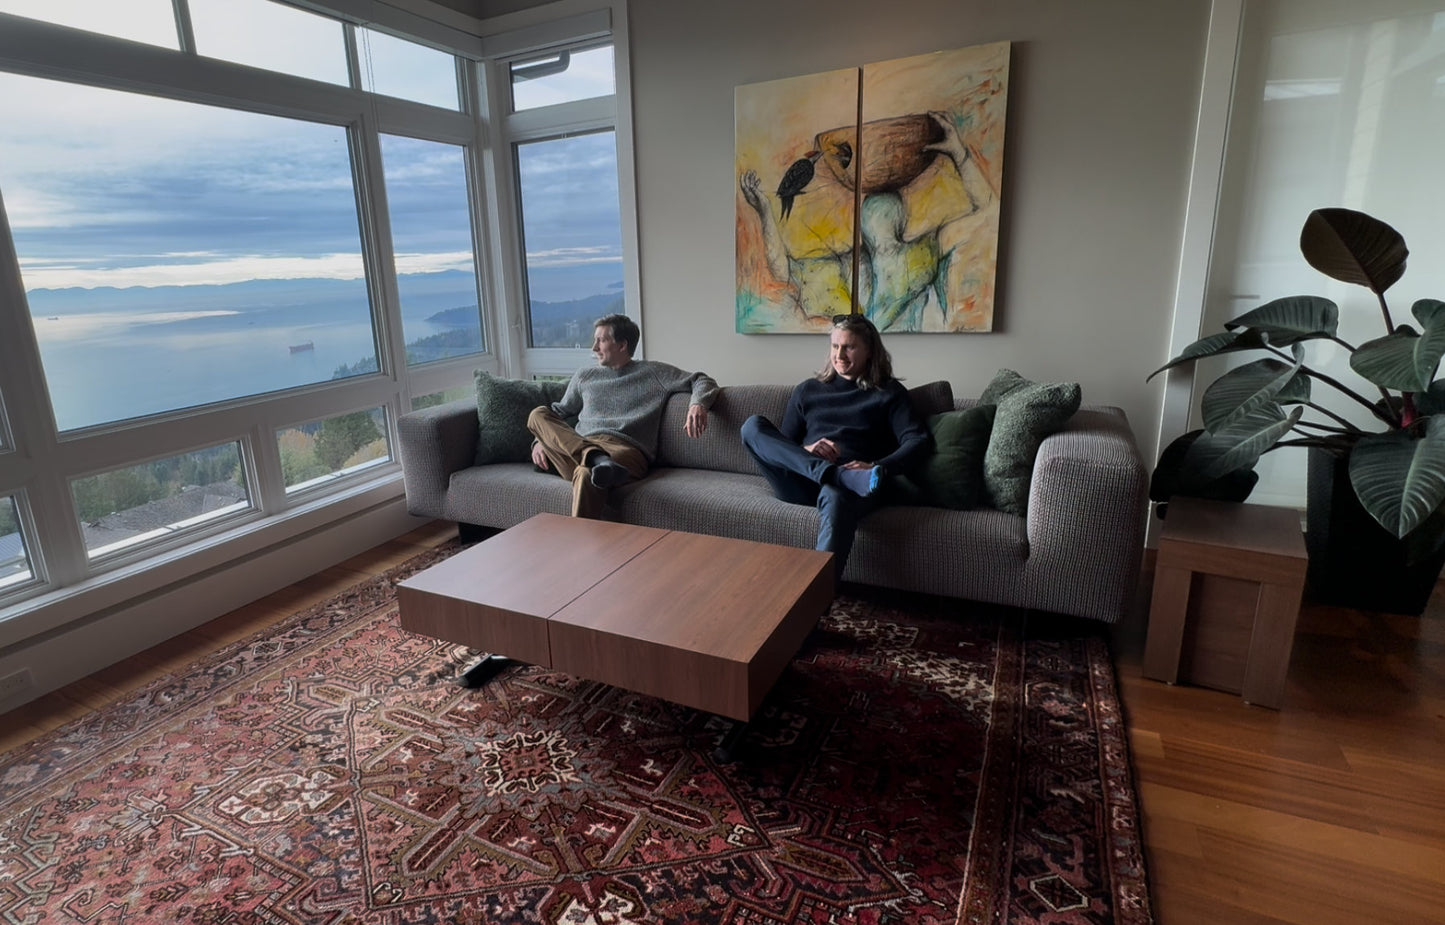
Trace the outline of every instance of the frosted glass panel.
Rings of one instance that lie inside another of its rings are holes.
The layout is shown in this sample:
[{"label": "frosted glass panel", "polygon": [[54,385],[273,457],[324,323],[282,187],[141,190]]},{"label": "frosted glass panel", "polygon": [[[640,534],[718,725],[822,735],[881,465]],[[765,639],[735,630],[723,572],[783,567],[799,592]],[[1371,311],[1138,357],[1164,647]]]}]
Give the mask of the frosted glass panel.
[{"label": "frosted glass panel", "polygon": [[[1366,212],[1394,226],[1404,235],[1412,253],[1404,278],[1386,294],[1395,323],[1413,323],[1409,308],[1419,297],[1445,298],[1445,175],[1439,155],[1445,140],[1445,2],[1399,2],[1384,10],[1374,5],[1323,5],[1314,0],[1277,0],[1247,4],[1203,334],[1219,332],[1223,322],[1271,299],[1309,293],[1333,299],[1341,308],[1340,336],[1353,345],[1385,334],[1379,305],[1369,290],[1331,280],[1309,267],[1299,252],[1299,234],[1308,213],[1316,208],[1341,206]],[[1249,499],[1255,503],[1305,506],[1305,450],[1285,447],[1266,454],[1259,463],[1260,482]],[[1349,370],[1347,352],[1333,344],[1311,343],[1306,362],[1369,396],[1374,388]],[[1359,404],[1319,387],[1314,400],[1371,430],[1370,415]],[[1199,364],[1196,394],[1226,368],[1221,359]],[[1234,362],[1258,359],[1257,352]]]}]

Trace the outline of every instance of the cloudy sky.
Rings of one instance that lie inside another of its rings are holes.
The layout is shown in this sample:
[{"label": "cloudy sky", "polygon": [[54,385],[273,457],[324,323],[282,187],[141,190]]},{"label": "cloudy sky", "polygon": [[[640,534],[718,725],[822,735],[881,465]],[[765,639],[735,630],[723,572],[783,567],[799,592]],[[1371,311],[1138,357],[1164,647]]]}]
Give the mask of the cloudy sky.
[{"label": "cloudy sky", "polygon": [[[335,127],[0,73],[0,195],[14,235],[27,289],[239,282],[250,279],[310,277],[358,278],[362,264],[346,131]],[[611,133],[527,145],[520,156],[531,267],[604,261],[620,265],[614,148]],[[472,268],[462,153],[456,146],[391,136],[382,138],[384,170],[399,272]],[[345,80],[341,30],[337,23],[262,0],[191,0],[198,51],[340,83]],[[0,10],[174,47],[168,0],[0,0]],[[455,105],[449,56],[371,32],[361,46],[368,86],[437,105]],[[576,56],[567,79],[610,86],[611,55]],[[545,103],[548,92],[579,95],[559,77],[533,89],[532,99]]]}]

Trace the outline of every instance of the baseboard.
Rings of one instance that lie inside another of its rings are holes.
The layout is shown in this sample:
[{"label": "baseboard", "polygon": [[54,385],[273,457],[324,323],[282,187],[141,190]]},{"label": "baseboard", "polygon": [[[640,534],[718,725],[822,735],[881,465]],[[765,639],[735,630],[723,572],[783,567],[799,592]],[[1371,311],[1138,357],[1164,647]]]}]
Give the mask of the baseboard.
[{"label": "baseboard", "polygon": [[221,568],[213,568],[176,581],[90,617],[8,647],[0,655],[0,714],[84,677],[416,528],[427,521],[406,514],[404,498],[392,498],[234,559]]}]

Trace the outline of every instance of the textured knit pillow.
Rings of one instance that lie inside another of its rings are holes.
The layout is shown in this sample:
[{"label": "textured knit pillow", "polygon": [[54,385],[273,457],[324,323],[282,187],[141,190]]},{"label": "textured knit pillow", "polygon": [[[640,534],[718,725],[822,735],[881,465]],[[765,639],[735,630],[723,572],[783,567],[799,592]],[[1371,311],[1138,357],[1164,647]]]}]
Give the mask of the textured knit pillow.
[{"label": "textured knit pillow", "polygon": [[997,400],[997,411],[984,459],[983,472],[985,491],[992,506],[999,510],[1018,515],[1026,514],[1035,456],[1044,438],[1060,429],[1078,409],[1082,397],[1079,383],[1034,383],[1009,370],[1001,370],[979,400]]},{"label": "textured knit pillow", "polygon": [[923,505],[965,510],[980,506],[983,500],[983,463],[996,410],[995,405],[977,405],[967,409],[932,415],[927,421],[935,443],[933,453],[910,473],[889,480],[891,499],[894,503]]},{"label": "textured knit pillow", "polygon": [[527,418],[532,408],[558,401],[565,391],[567,382],[544,380],[524,380],[499,378],[479,369],[473,376],[476,384],[479,434],[475,463],[481,465],[497,462],[529,462],[532,436],[526,427]]}]

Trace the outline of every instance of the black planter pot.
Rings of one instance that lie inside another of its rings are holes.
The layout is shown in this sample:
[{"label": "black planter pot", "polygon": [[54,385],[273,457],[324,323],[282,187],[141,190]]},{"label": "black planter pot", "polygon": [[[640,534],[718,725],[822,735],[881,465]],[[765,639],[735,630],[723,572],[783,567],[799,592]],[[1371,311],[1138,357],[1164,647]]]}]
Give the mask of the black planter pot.
[{"label": "black planter pot", "polygon": [[1409,564],[1405,544],[1379,525],[1361,505],[1348,478],[1348,458],[1311,447],[1308,462],[1306,545],[1309,557],[1307,579],[1310,599],[1318,603],[1389,613],[1418,615],[1424,610],[1445,562],[1445,546],[1420,562]]}]

